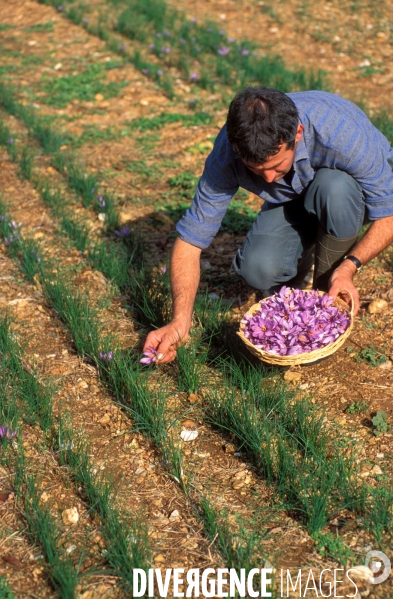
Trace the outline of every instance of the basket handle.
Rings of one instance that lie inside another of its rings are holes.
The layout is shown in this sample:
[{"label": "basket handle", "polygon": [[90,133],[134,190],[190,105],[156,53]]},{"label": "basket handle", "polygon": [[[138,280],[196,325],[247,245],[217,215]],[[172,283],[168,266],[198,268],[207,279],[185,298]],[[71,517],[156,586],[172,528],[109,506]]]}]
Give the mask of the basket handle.
[{"label": "basket handle", "polygon": [[340,294],[345,294],[349,296],[350,300],[350,311],[351,319],[353,319],[354,313],[354,300],[352,295],[351,292],[345,289],[340,289],[337,294],[337,298]]}]

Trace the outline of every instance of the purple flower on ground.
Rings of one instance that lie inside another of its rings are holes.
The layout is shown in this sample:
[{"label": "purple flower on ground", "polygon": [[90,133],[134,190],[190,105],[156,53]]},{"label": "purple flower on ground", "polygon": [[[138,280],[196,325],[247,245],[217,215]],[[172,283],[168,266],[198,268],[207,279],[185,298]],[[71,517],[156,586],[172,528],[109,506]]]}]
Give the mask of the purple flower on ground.
[{"label": "purple flower on ground", "polygon": [[95,192],[95,188],[91,188],[90,193],[91,194],[93,195]]},{"label": "purple flower on ground", "polygon": [[64,9],[62,5],[59,5],[57,8],[58,12],[62,12]]},{"label": "purple flower on ground", "polygon": [[157,76],[160,77],[163,75],[163,71],[159,69],[159,70],[156,71]]},{"label": "purple flower on ground", "polygon": [[10,222],[9,225],[10,226],[14,229],[17,229],[21,227],[22,226],[22,222],[16,223],[17,222],[13,220],[13,221]]},{"label": "purple flower on ground", "polygon": [[17,434],[17,430],[11,431],[12,430],[8,427],[4,426],[0,426],[0,438],[5,438],[10,439],[14,438]]},{"label": "purple flower on ground", "polygon": [[126,45],[124,44],[120,44],[118,48],[120,52],[124,52],[126,49]]},{"label": "purple flower on ground", "polygon": [[82,21],[84,24],[88,24],[89,23],[89,19],[87,18],[83,18]]},{"label": "purple flower on ground", "polygon": [[218,30],[219,35],[221,35],[221,36],[225,34],[225,30],[221,29]]},{"label": "purple flower on ground", "polygon": [[145,75],[148,75],[149,71],[149,69],[144,68],[142,70],[141,68],[141,72]]},{"label": "purple flower on ground", "polygon": [[150,347],[142,353],[144,357],[140,359],[140,363],[145,364],[151,364],[157,361],[157,350],[151,346]]},{"label": "purple flower on ground", "polygon": [[7,144],[12,145],[15,141],[16,140],[12,137],[11,137],[7,139]]},{"label": "purple flower on ground", "polygon": [[229,43],[234,43],[236,42],[236,38],[231,37],[227,37],[228,44]]},{"label": "purple flower on ground", "polygon": [[6,246],[10,246],[11,244],[19,239],[19,236],[16,234],[12,234],[12,232],[9,236],[4,238],[4,245]]},{"label": "purple flower on ground", "polygon": [[120,230],[115,230],[114,232],[117,236],[122,238],[127,237],[130,233],[130,227],[126,226],[119,229]]},{"label": "purple flower on ground", "polygon": [[248,56],[250,53],[248,49],[244,48],[241,51],[241,55],[244,56]]},{"label": "purple flower on ground", "polygon": [[149,46],[151,50],[154,50],[156,47],[154,43],[150,43],[150,44]]},{"label": "purple flower on ground", "polygon": [[200,52],[201,51],[201,47],[200,46],[196,44],[194,47],[194,49],[196,52]]},{"label": "purple flower on ground", "polygon": [[190,99],[188,103],[190,106],[191,107],[195,107],[195,106],[197,102],[197,100],[195,99]]},{"label": "purple flower on ground", "polygon": [[199,79],[199,77],[197,73],[195,72],[191,72],[190,75],[190,79],[191,81],[195,81]]},{"label": "purple flower on ground", "polygon": [[186,44],[187,42],[184,38],[180,38],[179,41],[181,44]]},{"label": "purple flower on ground", "polygon": [[102,195],[98,195],[98,196],[97,200],[100,207],[104,208],[106,205],[106,201],[105,203],[104,196]]},{"label": "purple flower on ground", "polygon": [[189,20],[193,23],[197,23],[198,21],[199,20],[195,17],[194,17]]},{"label": "purple flower on ground", "polygon": [[162,52],[160,53],[169,54],[171,52],[171,48],[168,46],[163,46],[160,51]]},{"label": "purple flower on ground", "polygon": [[166,266],[163,266],[161,269],[161,274],[164,275],[166,274],[167,270]]},{"label": "purple flower on ground", "polygon": [[230,51],[229,47],[223,46],[219,48],[217,52],[218,52],[219,55],[224,56],[228,55]]},{"label": "purple flower on ground", "polygon": [[113,351],[111,350],[107,353],[99,352],[99,356],[102,360],[106,361],[110,361],[113,359],[114,355]]}]

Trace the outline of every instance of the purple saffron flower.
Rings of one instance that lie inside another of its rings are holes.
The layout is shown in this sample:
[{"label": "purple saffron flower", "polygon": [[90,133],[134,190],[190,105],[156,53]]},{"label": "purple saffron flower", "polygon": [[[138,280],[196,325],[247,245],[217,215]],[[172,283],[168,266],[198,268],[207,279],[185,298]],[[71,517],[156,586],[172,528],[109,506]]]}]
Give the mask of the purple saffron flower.
[{"label": "purple saffron flower", "polygon": [[167,270],[166,266],[163,266],[161,269],[161,274],[164,275],[166,274]]},{"label": "purple saffron flower", "polygon": [[11,137],[7,139],[7,144],[11,145],[14,144],[15,140],[13,137]]},{"label": "purple saffron flower", "polygon": [[150,43],[150,44],[149,46],[151,50],[154,50],[156,47],[154,43]]},{"label": "purple saffron flower", "polygon": [[125,52],[126,48],[126,45],[124,44],[120,44],[118,48],[119,51],[121,52]]},{"label": "purple saffron flower", "polygon": [[162,52],[160,53],[169,54],[171,52],[171,48],[168,46],[163,46],[160,51]]},{"label": "purple saffron flower", "polygon": [[102,360],[106,361],[110,361],[113,359],[114,355],[113,351],[111,350],[107,353],[101,352],[100,350],[99,355],[99,356]]},{"label": "purple saffron flower", "polygon": [[197,73],[195,72],[191,72],[190,75],[190,79],[191,81],[195,81],[199,79],[199,77]]},{"label": "purple saffron flower", "polygon": [[140,363],[145,364],[151,364],[157,361],[157,350],[151,346],[148,349],[143,352],[143,356],[144,356],[141,360],[140,358]]},{"label": "purple saffron flower", "polygon": [[236,42],[236,38],[231,37],[227,37],[228,44],[229,43],[234,43]]},{"label": "purple saffron flower", "polygon": [[221,36],[225,34],[225,30],[221,29],[218,30],[219,35],[221,35]]},{"label": "purple saffron flower", "polygon": [[224,56],[228,55],[230,51],[229,47],[223,46],[219,48],[217,52],[218,52],[219,55]]},{"label": "purple saffron flower", "polygon": [[64,9],[62,5],[59,5],[57,8],[58,12],[62,12]]},{"label": "purple saffron flower", "polygon": [[190,99],[188,103],[190,107],[195,107],[195,106],[197,102],[197,100],[195,99]]},{"label": "purple saffron flower", "polygon": [[87,18],[83,18],[82,21],[84,24],[88,24],[90,20]]},{"label": "purple saffron flower", "polygon": [[104,196],[102,195],[98,195],[98,196],[97,200],[100,207],[104,208],[106,205],[106,201],[105,203]]},{"label": "purple saffron flower", "polygon": [[5,438],[10,439],[14,438],[17,434],[17,430],[11,431],[12,430],[8,427],[4,426],[0,426],[0,438]]},{"label": "purple saffron flower", "polygon": [[248,56],[250,53],[248,49],[244,48],[241,51],[241,55],[244,56]]},{"label": "purple saffron flower", "polygon": [[148,75],[149,71],[149,69],[144,68],[142,70],[141,68],[141,72],[145,75]]},{"label": "purple saffron flower", "polygon": [[114,232],[117,236],[122,238],[127,237],[130,233],[130,227],[126,226],[118,230],[115,230]]},{"label": "purple saffron flower", "polygon": [[10,226],[15,229],[17,229],[21,227],[22,226],[22,222],[16,223],[17,222],[13,220],[13,221],[10,222],[9,225]]},{"label": "purple saffron flower", "polygon": [[199,20],[195,17],[194,17],[189,20],[193,23],[197,23],[198,21]]},{"label": "purple saffron flower", "polygon": [[159,69],[159,70],[156,71],[156,75],[159,77],[161,77],[163,75],[163,71]]}]

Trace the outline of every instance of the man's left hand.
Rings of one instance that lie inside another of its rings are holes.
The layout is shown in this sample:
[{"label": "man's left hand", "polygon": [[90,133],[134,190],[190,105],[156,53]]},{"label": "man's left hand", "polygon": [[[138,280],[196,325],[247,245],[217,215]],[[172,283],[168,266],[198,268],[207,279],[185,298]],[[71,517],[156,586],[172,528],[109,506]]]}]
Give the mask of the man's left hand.
[{"label": "man's left hand", "polygon": [[339,293],[350,306],[351,302],[350,293],[354,303],[354,315],[356,315],[360,307],[359,294],[353,283],[353,277],[356,272],[356,266],[351,261],[347,260],[340,264],[334,271],[329,281],[329,289],[328,294],[334,298],[336,298]]}]

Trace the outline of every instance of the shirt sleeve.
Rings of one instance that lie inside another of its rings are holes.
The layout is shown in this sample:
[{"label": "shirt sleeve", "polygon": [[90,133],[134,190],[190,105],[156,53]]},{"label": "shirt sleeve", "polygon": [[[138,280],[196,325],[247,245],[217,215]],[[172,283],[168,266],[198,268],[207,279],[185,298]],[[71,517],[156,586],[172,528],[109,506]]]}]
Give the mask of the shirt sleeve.
[{"label": "shirt sleeve", "polygon": [[203,173],[198,185],[192,204],[183,217],[177,224],[176,228],[182,240],[201,249],[207,248],[217,233],[233,196],[239,188],[234,163],[236,156],[227,139],[225,125],[221,130],[217,138],[213,149],[206,161]]}]

